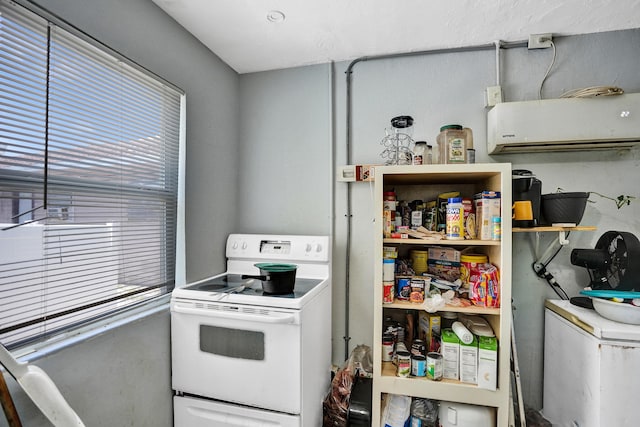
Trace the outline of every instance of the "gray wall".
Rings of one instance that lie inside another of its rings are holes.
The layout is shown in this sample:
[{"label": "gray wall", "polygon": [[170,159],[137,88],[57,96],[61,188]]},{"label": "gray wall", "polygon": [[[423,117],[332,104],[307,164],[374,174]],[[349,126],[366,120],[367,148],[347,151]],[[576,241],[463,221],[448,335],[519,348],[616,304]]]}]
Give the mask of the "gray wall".
[{"label": "gray wall", "polygon": [[[48,0],[37,2],[60,17],[184,90],[187,94],[187,149],[186,200],[187,278],[193,280],[224,269],[224,244],[227,234],[236,227],[236,198],[238,182],[238,98],[239,82],[238,75],[168,16],[150,0]],[[48,372],[71,404],[88,426],[140,426],[159,427],[172,425],[172,394],[170,384],[170,363],[169,316],[168,311],[130,325],[124,326],[90,341],[34,362]],[[11,379],[12,392],[25,426],[49,425]],[[6,425],[4,417],[0,417],[0,425]]]},{"label": "gray wall", "polygon": [[[401,59],[361,62],[353,68],[353,164],[382,163],[380,142],[391,117],[407,114],[414,117],[413,136],[434,143],[441,124],[460,123],[473,129],[477,162],[511,162],[514,168],[530,169],[543,181],[543,193],[554,192],[559,186],[566,191],[595,191],[613,196],[624,194],[640,196],[636,183],[640,177],[639,150],[623,151],[488,156],[486,148],[486,112],[483,92],[486,87],[495,85],[495,56],[493,51],[429,55]],[[556,38],[557,60],[543,88],[543,97],[557,97],[567,90],[597,85],[617,85],[629,92],[640,92],[640,30],[560,38]],[[513,269],[513,291],[515,326],[525,403],[539,410],[542,404],[543,334],[543,304],[545,299],[557,297],[543,281],[534,275],[530,267],[534,260],[531,235],[516,234],[514,238]],[[371,344],[372,244],[372,195],[370,185],[363,183],[351,184],[353,196],[353,249],[351,253],[351,308],[350,349],[360,343]],[[626,230],[640,236],[640,202],[617,211],[613,202],[592,196],[595,203],[589,204],[581,224],[597,226],[598,232],[571,233],[569,246],[564,248],[548,268],[571,297],[589,283],[586,270],[571,266],[569,258],[572,247],[592,248],[601,234],[609,229]],[[531,51],[524,48],[504,49],[502,56],[501,78],[506,101],[537,99],[539,85],[551,61],[552,49]],[[342,63],[336,67],[336,105],[340,111],[336,114],[336,156],[338,165],[346,163],[344,119],[344,72],[348,64]],[[345,202],[346,184],[337,184],[335,193],[336,247],[343,247]],[[344,279],[339,272],[344,264],[343,257],[334,257],[334,305],[343,306]],[[340,317],[338,326],[334,325],[334,341],[345,334]],[[541,248],[557,236],[544,233],[541,237]],[[342,358],[344,349],[334,345],[334,361]]]},{"label": "gray wall", "polygon": [[[54,382],[69,404],[76,412],[86,426],[97,427],[131,426],[150,427],[172,426],[172,397],[170,371],[169,312],[165,311],[116,329],[37,361],[35,365],[43,369]],[[51,426],[49,422],[27,396],[22,392],[20,387],[12,377],[5,375],[6,380],[23,426]],[[0,425],[7,426],[3,415],[0,419]]]},{"label": "gray wall", "polygon": [[[187,277],[193,280],[224,269],[224,240],[232,231],[334,234],[333,278],[333,357],[335,364],[344,361],[345,312],[346,184],[333,182],[333,166],[346,164],[345,133],[345,62],[238,76],[166,15],[149,0],[50,0],[41,3],[53,12],[187,91]],[[639,151],[624,152],[518,155],[490,158],[486,152],[486,112],[483,101],[484,88],[495,84],[495,59],[492,50],[358,63],[353,72],[353,163],[380,163],[380,141],[391,117],[405,113],[415,117],[414,137],[433,142],[441,124],[458,123],[473,128],[478,162],[512,162],[514,167],[531,169],[542,179],[545,193],[561,187],[568,191],[596,191],[610,195],[637,194]],[[169,317],[165,312],[35,363],[47,370],[80,415],[91,425],[170,426]],[[640,92],[640,30],[555,39],[559,57],[544,87],[544,96],[554,97],[569,89],[595,85],[617,85],[629,92]],[[543,301],[555,294],[529,270],[533,260],[529,235],[514,236],[514,296],[516,332],[526,403],[538,409],[541,405],[542,379]],[[372,194],[370,184],[350,184],[353,191],[353,232],[350,275],[350,340],[347,352],[360,343],[372,345]],[[609,201],[597,200],[588,207],[582,224],[598,226],[598,232],[571,234],[571,242],[548,268],[572,296],[586,283],[587,273],[569,265],[571,247],[592,247],[604,230],[618,229],[640,234],[640,201],[619,211]],[[536,98],[539,83],[551,60],[551,50],[511,49],[503,52],[502,83],[507,102]],[[46,425],[12,383],[20,411],[31,425]],[[543,243],[551,240],[552,235],[542,235]]]},{"label": "gray wall", "polygon": [[250,233],[302,234],[329,234],[332,214],[331,194],[330,190],[333,180],[332,169],[331,123],[331,67],[327,64],[317,66],[296,68],[277,71],[240,75],[240,142],[239,187],[237,207],[237,232]]},{"label": "gray wall", "polygon": [[[460,123],[473,129],[477,162],[511,162],[514,168],[529,168],[543,181],[543,192],[554,192],[559,186],[566,191],[595,191],[614,196],[625,194],[640,196],[637,189],[640,156],[638,151],[618,151],[488,156],[486,148],[486,109],[484,105],[484,89],[496,84],[495,53],[492,49],[461,53],[435,54],[396,59],[360,62],[353,68],[352,164],[382,163],[380,142],[392,116],[408,114],[414,117],[413,137],[434,143],[441,124]],[[333,117],[323,116],[325,97],[299,96],[302,86],[306,94],[325,94],[324,65],[241,76],[242,109],[259,115],[257,120],[249,113],[241,126],[243,160],[257,166],[267,151],[285,149],[288,164],[276,157],[274,161],[285,173],[259,177],[253,169],[240,181],[242,229],[259,231],[263,227],[278,231],[286,228],[272,221],[292,222],[296,230],[322,232],[325,227],[313,222],[302,228],[296,219],[301,213],[298,203],[282,203],[279,195],[277,213],[263,206],[265,189],[283,186],[283,176],[301,180],[287,165],[311,161],[306,153],[292,150],[291,135],[283,136],[282,132],[293,131],[302,145],[309,137],[334,148],[335,166],[346,164],[345,75],[348,62],[335,64],[332,95]],[[334,188],[334,225],[325,228],[334,235],[333,278],[333,360],[340,365],[345,357],[344,335],[350,336],[347,352],[362,343],[371,345],[373,263],[372,188],[368,183],[334,183],[318,190],[316,180],[310,180],[308,186],[298,182],[290,184],[295,187],[294,199],[312,197],[320,204]],[[617,85],[629,92],[640,92],[640,30],[556,38],[557,60],[543,88],[543,97],[557,97],[567,90],[597,85]],[[543,332],[543,302],[557,295],[529,269],[534,260],[531,234],[515,234],[514,239],[513,291],[516,335],[526,404],[538,409],[542,406]],[[610,229],[626,230],[640,236],[640,201],[618,211],[612,202],[593,196],[594,203],[588,205],[582,224],[597,226],[598,232],[571,233],[569,246],[564,248],[548,268],[571,297],[588,284],[587,271],[570,265],[569,256],[572,247],[592,248],[601,234]],[[501,79],[506,101],[537,100],[539,85],[552,59],[552,49],[530,51],[525,48],[503,49],[501,56]],[[346,201],[348,184],[352,190],[353,239],[350,254],[349,334],[345,327]],[[300,111],[319,111],[317,124],[306,129],[278,119],[298,115]],[[542,249],[557,236],[543,233],[540,238]],[[326,150],[309,164],[327,165]],[[325,125],[333,128],[334,142],[330,140]],[[258,154],[252,159],[251,151],[256,144]]]}]

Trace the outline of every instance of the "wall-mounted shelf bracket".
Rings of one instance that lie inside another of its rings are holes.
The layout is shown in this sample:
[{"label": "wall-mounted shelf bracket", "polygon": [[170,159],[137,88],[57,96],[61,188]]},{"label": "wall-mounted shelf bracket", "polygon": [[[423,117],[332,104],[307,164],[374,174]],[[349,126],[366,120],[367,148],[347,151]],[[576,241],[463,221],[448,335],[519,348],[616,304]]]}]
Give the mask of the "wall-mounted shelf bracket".
[{"label": "wall-mounted shelf bracket", "polygon": [[[543,227],[523,228],[513,228],[512,232],[535,232],[534,254],[535,258],[535,263],[541,263],[551,252],[555,245],[565,246],[569,244],[569,241],[567,237],[567,233],[573,231],[595,231],[597,227],[589,226],[563,227],[552,226],[547,226]],[[558,237],[551,242],[541,256],[540,253],[540,232],[558,232]]]}]

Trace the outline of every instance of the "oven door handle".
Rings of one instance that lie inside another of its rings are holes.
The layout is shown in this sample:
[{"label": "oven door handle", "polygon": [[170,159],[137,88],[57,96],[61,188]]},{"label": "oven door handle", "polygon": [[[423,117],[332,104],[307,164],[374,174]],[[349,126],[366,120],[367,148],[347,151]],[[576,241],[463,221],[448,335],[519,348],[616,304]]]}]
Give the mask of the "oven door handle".
[{"label": "oven door handle", "polygon": [[299,323],[299,318],[298,313],[286,313],[271,311],[270,310],[269,315],[262,315],[243,312],[232,312],[198,308],[188,307],[176,304],[170,309],[177,313],[199,315],[214,318],[221,318],[238,320],[253,321],[265,323],[280,324],[295,324]]}]

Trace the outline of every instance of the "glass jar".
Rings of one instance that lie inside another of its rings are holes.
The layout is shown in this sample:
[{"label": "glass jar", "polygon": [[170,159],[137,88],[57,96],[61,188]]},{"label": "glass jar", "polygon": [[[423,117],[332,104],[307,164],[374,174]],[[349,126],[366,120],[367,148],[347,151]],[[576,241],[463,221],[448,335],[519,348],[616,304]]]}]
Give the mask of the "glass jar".
[{"label": "glass jar", "polygon": [[427,164],[425,160],[427,153],[427,145],[426,141],[416,141],[413,152],[413,164],[418,165]]},{"label": "glass jar", "polygon": [[446,311],[448,312],[443,312],[439,315],[441,315],[441,330],[447,329],[451,329],[454,322],[458,320],[458,316],[456,312],[450,312]]},{"label": "glass jar", "polygon": [[444,164],[458,164],[467,163],[467,150],[473,148],[473,138],[471,129],[462,127],[461,125],[454,124],[441,126],[440,133],[437,137],[437,141],[439,154],[439,163]]}]

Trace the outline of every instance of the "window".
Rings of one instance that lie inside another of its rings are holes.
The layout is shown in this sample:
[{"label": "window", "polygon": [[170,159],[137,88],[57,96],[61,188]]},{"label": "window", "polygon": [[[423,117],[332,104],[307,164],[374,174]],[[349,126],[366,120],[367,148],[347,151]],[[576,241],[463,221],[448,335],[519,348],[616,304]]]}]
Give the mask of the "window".
[{"label": "window", "polygon": [[11,347],[34,341],[168,293],[174,288],[175,276],[179,150],[183,92],[72,29],[60,26],[12,2],[0,0],[0,342]]}]

